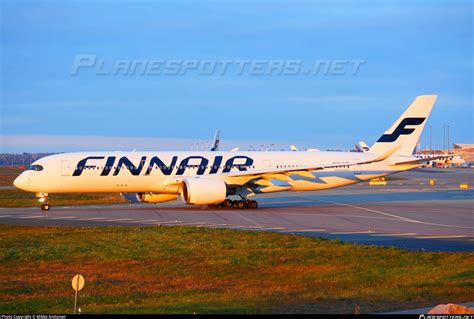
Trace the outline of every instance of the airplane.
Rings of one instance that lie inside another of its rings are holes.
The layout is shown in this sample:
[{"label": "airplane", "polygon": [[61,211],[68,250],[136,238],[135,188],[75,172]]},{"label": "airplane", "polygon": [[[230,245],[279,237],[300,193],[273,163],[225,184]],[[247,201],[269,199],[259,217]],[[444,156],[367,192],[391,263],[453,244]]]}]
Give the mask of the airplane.
[{"label": "airplane", "polygon": [[397,120],[377,141],[368,152],[340,152],[328,151],[310,152],[276,151],[263,152],[255,151],[238,151],[234,152],[220,151],[140,152],[77,152],[52,155],[37,160],[14,180],[14,186],[24,191],[35,192],[41,203],[41,209],[50,210],[49,194],[59,193],[94,192],[132,192],[139,193],[142,201],[156,203],[176,200],[179,196],[186,204],[239,209],[245,208],[256,209],[259,203],[251,198],[259,194],[287,191],[315,191],[345,186],[412,169],[421,166],[425,159],[416,158],[412,154],[437,97],[436,95],[425,95],[417,97]]},{"label": "airplane", "polygon": [[[210,151],[218,151],[221,149],[219,148],[220,142],[220,130],[216,130],[215,134]],[[234,152],[241,150],[239,149],[241,148],[237,147],[232,149],[229,151]]]},{"label": "airplane", "polygon": [[219,151],[220,137],[220,129],[216,130],[215,134],[210,151]]},{"label": "airplane", "polygon": [[418,154],[414,154],[414,157],[426,160],[428,165],[432,163],[437,166],[446,167],[454,165],[458,166],[464,164],[465,160],[460,155],[448,154],[444,154],[443,156],[434,154],[426,154],[416,153]]},{"label": "airplane", "polygon": [[360,152],[369,152],[370,149],[367,144],[363,141],[359,141],[355,146],[356,150]]},{"label": "airplane", "polygon": [[446,159],[446,155],[442,158],[434,159],[435,166],[436,165],[441,165],[446,167],[449,166],[456,165],[454,166],[459,166],[465,163],[466,162],[462,157],[461,155],[448,154]]},{"label": "airplane", "polygon": [[[314,148],[309,148],[307,149],[306,150],[306,151],[311,152],[318,152],[321,150]],[[301,151],[294,145],[290,145],[290,150],[293,151]]]}]

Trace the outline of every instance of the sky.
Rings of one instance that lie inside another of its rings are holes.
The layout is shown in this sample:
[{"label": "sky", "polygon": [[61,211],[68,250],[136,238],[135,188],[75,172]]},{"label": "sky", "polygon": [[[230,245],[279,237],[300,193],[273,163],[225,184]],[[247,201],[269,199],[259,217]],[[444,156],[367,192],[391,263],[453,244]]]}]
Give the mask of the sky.
[{"label": "sky", "polygon": [[[443,148],[443,125],[450,125],[450,143],[473,143],[473,5],[471,1],[164,1],[17,1],[1,0],[0,96],[1,100],[0,152],[52,152],[78,150],[155,149],[191,149],[193,143],[212,140],[215,129],[222,129],[223,146],[247,148],[251,145],[294,145],[323,149],[349,149],[360,139],[371,145],[392,124],[417,95],[436,93],[439,97],[421,139],[422,149],[429,145],[429,126],[433,126],[433,148]],[[151,65],[156,61],[164,61],[159,72],[152,68],[136,72],[118,67],[133,61]],[[286,66],[297,60],[300,72],[268,72],[267,66],[281,60]],[[213,61],[233,61],[226,71],[206,72],[204,65]],[[330,64],[331,70],[305,74],[303,70]],[[249,71],[237,69],[235,61],[250,61]],[[163,68],[174,61],[182,67],[176,71]],[[265,72],[258,72],[257,64],[264,65]],[[183,63],[190,63],[184,72]],[[352,66],[359,62],[357,72]]]}]

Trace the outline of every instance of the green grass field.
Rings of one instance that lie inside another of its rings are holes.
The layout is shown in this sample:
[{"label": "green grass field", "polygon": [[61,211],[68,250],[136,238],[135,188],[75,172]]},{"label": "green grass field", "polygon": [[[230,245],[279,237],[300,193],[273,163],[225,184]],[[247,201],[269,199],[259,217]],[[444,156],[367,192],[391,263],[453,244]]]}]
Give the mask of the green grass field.
[{"label": "green grass field", "polygon": [[[20,167],[0,167],[0,187],[5,187],[0,189],[0,207],[31,207],[40,206],[40,204],[35,196],[35,193],[25,192],[17,189],[13,187],[13,180],[25,169]],[[126,201],[117,193],[74,193],[72,194],[50,194],[49,199],[51,205],[73,205],[96,204],[126,203]]]},{"label": "green grass field", "polygon": [[359,304],[363,312],[377,312],[429,306],[450,302],[458,303],[471,301],[474,294],[474,253],[440,253],[410,252],[398,249],[350,244],[308,237],[251,231],[240,231],[183,227],[107,227],[83,228],[61,227],[31,227],[0,225],[0,313],[71,313],[73,305],[73,292],[70,282],[75,273],[81,273],[86,279],[85,288],[81,291],[79,302],[83,313],[331,313],[353,313],[355,304]]}]

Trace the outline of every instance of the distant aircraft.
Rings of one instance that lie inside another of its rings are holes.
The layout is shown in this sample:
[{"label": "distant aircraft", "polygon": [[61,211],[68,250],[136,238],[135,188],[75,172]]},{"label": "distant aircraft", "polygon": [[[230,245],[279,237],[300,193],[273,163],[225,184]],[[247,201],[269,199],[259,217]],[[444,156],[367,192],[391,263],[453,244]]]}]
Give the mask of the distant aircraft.
[{"label": "distant aircraft", "polygon": [[355,146],[358,151],[363,152],[369,152],[370,149],[367,144],[363,141],[359,141]]},{"label": "distant aircraft", "polygon": [[219,150],[220,138],[220,130],[216,130],[214,138],[210,151],[217,151]]},{"label": "distant aircraft", "polygon": [[431,165],[431,163],[435,164],[437,166],[441,166],[445,167],[453,165],[457,165],[455,166],[461,165],[465,163],[465,161],[460,155],[448,154],[441,155],[437,154],[414,154],[413,156],[420,159],[424,159],[426,160],[426,164]]},{"label": "distant aircraft", "polygon": [[[414,154],[413,156],[420,159],[427,159],[423,166],[430,165],[433,163],[438,166],[462,165],[465,161],[461,156],[452,154],[446,154],[442,155],[436,154]],[[364,141],[359,141],[355,146],[358,151],[363,152],[368,152],[371,150]],[[415,148],[415,149],[419,148],[419,141]]]},{"label": "distant aircraft", "polygon": [[[444,162],[444,164],[449,165],[454,165],[458,166],[464,164],[466,161],[459,155],[450,154],[446,161],[445,159]],[[442,158],[440,159],[434,159],[435,163],[443,164],[443,160]]]},{"label": "distant aircraft", "polygon": [[[318,152],[321,150],[313,148],[309,148],[307,149],[306,150],[306,151],[311,152]],[[290,150],[293,151],[301,151],[294,145],[290,145]]]},{"label": "distant aircraft", "polygon": [[310,191],[334,188],[353,184],[419,167],[425,159],[415,158],[412,154],[436,99],[435,95],[426,95],[417,97],[401,116],[378,140],[368,151],[363,153],[347,152],[310,152],[276,151],[272,152],[242,151],[231,152],[223,151],[145,152],[82,152],[58,154],[42,158],[36,161],[15,179],[14,184],[17,188],[35,193],[42,203],[41,207],[44,211],[50,209],[49,193],[100,192],[130,192],[139,193],[139,199],[146,202],[163,202],[176,199],[180,196],[185,203],[196,205],[207,205],[231,208],[257,208],[257,201],[250,199],[257,194],[286,191]]}]

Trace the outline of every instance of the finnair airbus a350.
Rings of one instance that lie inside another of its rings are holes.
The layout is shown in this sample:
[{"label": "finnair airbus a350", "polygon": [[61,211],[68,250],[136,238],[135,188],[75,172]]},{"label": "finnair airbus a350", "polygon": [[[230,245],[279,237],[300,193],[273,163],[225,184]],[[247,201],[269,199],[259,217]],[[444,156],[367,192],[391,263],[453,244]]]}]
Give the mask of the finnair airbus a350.
[{"label": "finnair airbus a350", "polygon": [[[367,152],[279,152],[234,152],[212,151],[174,152],[83,152],[59,154],[45,157],[35,162],[15,179],[14,184],[17,188],[31,192],[35,192],[40,201],[42,210],[49,210],[48,193],[105,192],[136,193],[140,201],[157,203],[175,200],[180,196],[186,204],[241,208],[257,208],[257,201],[249,199],[256,194],[286,191],[310,191],[327,189],[349,185],[411,169],[421,166],[426,159],[413,158],[412,154],[436,99],[435,95],[427,95],[417,97],[401,116],[378,140]],[[229,197],[238,199],[233,201]]]}]

